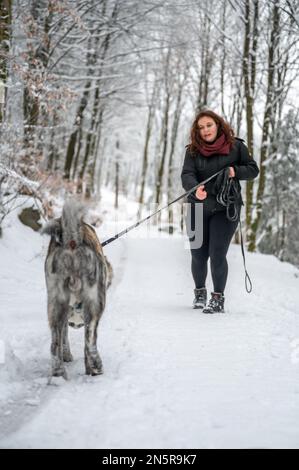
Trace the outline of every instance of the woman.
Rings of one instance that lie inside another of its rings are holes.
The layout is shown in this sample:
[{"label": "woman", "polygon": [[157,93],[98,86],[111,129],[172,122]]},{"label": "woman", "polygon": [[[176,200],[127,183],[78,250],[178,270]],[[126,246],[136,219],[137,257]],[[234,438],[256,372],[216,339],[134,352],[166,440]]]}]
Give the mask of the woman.
[{"label": "woman", "polygon": [[[192,242],[189,235],[192,260],[191,268],[195,285],[194,294],[193,308],[202,308],[204,313],[224,312],[224,292],[227,280],[228,268],[226,256],[231,240],[238,224],[238,220],[234,221],[229,220],[226,215],[226,207],[216,201],[215,177],[205,185],[200,187],[187,198],[189,203],[187,217],[191,219],[191,227],[195,225],[195,232],[201,229],[203,237],[201,246],[192,247]],[[234,133],[229,124],[221,117],[212,111],[207,110],[199,113],[194,120],[191,130],[191,142],[187,148],[181,176],[183,188],[187,191],[212,175],[224,168],[229,167],[229,177],[241,180],[252,180],[260,173],[256,163],[250,156],[247,148],[241,139],[234,137]],[[210,258],[210,264],[214,290],[207,306],[207,297],[206,284],[208,258]],[[203,220],[199,222],[195,216],[198,212],[195,207],[196,203],[203,203]],[[197,225],[202,222],[202,227]]]}]

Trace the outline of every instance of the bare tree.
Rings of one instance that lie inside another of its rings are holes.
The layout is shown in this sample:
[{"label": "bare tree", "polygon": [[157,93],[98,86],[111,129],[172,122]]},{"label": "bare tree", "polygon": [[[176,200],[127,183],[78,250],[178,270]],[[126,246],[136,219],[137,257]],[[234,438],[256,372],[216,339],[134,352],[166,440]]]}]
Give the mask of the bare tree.
[{"label": "bare tree", "polygon": [[8,60],[10,40],[11,32],[12,10],[12,0],[3,0],[0,4],[0,124],[3,119],[5,107],[6,96],[5,85],[7,81],[8,71]]},{"label": "bare tree", "polygon": [[[254,103],[255,95],[256,73],[256,63],[258,36],[259,0],[253,0],[253,14],[251,11],[251,0],[245,0],[245,17],[244,15],[245,24],[243,63],[244,91],[246,105],[247,144],[249,150],[249,154],[254,155]],[[253,186],[254,181],[246,181],[246,227],[248,231],[251,227],[252,219]]]},{"label": "bare tree", "polygon": [[266,100],[264,113],[262,133],[262,137],[260,157],[260,172],[256,205],[256,216],[251,226],[251,230],[249,234],[249,250],[254,251],[256,247],[256,236],[261,216],[264,190],[265,189],[266,171],[265,163],[269,152],[269,137],[271,120],[273,120],[273,104],[275,101],[275,75],[277,55],[277,50],[280,38],[280,14],[278,2],[274,2],[272,9],[272,14],[270,36],[270,40],[268,50],[268,59],[267,82]]}]

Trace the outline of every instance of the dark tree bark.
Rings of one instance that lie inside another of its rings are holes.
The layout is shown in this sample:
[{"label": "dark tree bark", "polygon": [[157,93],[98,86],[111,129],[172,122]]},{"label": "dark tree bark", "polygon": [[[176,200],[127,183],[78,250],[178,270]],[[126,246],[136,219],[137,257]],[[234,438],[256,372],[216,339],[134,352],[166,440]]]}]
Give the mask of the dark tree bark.
[{"label": "dark tree bark", "polygon": [[210,79],[212,64],[212,56],[213,52],[210,48],[211,40],[210,32],[211,34],[211,21],[209,17],[205,13],[203,21],[203,30],[201,36],[201,61],[200,59],[201,67],[198,94],[198,100],[197,107],[198,111],[204,107],[208,105],[208,97],[209,93]]},{"label": "dark tree bark", "polygon": [[[87,141],[84,158],[84,163],[82,169],[83,173],[79,175],[83,178],[86,168],[87,168],[87,174],[86,197],[88,197],[94,192],[95,182],[94,180],[97,155],[95,151],[96,147],[96,142],[97,140],[99,145],[99,140],[96,135],[100,136],[103,116],[103,111],[101,103],[101,79],[103,72],[103,68],[100,68],[98,74],[100,78],[97,82],[97,86],[95,91],[90,128],[87,135]],[[111,42],[112,34],[111,30],[108,30],[101,47],[100,59],[100,63],[103,64],[107,56]],[[119,10],[119,3],[115,2],[111,16],[110,23],[113,24],[117,17]],[[106,14],[106,0],[103,4],[102,12],[103,16]],[[87,162],[91,160],[88,166],[87,166]]]},{"label": "dark tree bark", "polygon": [[[87,106],[90,93],[91,84],[91,80],[87,80],[86,85],[85,83],[84,91],[77,109],[74,125],[74,130],[71,135],[68,143],[65,163],[64,170],[64,178],[70,180],[70,176],[71,170],[74,160],[76,145],[81,146],[82,127],[83,121],[83,115],[85,110]],[[89,38],[87,51],[87,64],[90,68],[89,67],[88,75],[92,75],[93,71],[91,67],[96,62],[96,56],[94,52],[92,53],[89,52],[91,48],[91,38]]]},{"label": "dark tree bark", "polygon": [[[168,203],[170,203],[173,197],[173,187],[174,179],[173,164],[174,154],[178,133],[179,124],[182,111],[182,98],[183,90],[186,76],[185,74],[178,86],[176,98],[175,112],[174,113],[172,129],[170,143],[170,149],[168,169],[168,184],[167,189]],[[173,206],[170,206],[168,212],[168,219],[169,223],[170,231],[173,224],[174,217],[173,216]]]},{"label": "dark tree bark", "polygon": [[[251,0],[246,0],[245,5],[245,34],[244,41],[243,64],[244,90],[246,105],[247,142],[248,148],[250,155],[253,155],[254,147],[253,125],[254,117],[254,99],[256,75],[256,57],[258,34],[258,26],[259,4],[259,0],[253,0],[254,9],[253,16],[253,26],[251,26],[251,7],[250,9]],[[253,187],[253,181],[246,181],[246,205],[245,209],[246,213],[246,229],[249,230],[251,226],[252,222]]]},{"label": "dark tree bark", "polygon": [[1,86],[0,95],[0,121],[1,123],[4,117],[6,97],[6,92],[5,85],[7,81],[8,75],[7,60],[9,52],[9,43],[11,35],[12,13],[12,0],[2,0],[0,3],[0,88]]},{"label": "dark tree bark", "polygon": [[153,122],[154,117],[155,113],[156,100],[157,88],[157,83],[155,83],[153,89],[152,93],[151,100],[148,107],[148,116],[146,129],[144,146],[143,153],[142,165],[140,187],[140,192],[138,202],[139,202],[138,219],[140,219],[142,215],[142,206],[144,203],[144,192],[147,172],[148,166],[148,156],[149,144],[152,132]]},{"label": "dark tree bark", "polygon": [[279,28],[280,22],[280,16],[279,5],[276,1],[273,5],[270,41],[268,52],[268,70],[267,89],[266,100],[263,123],[262,134],[262,140],[260,156],[260,169],[259,182],[257,194],[256,211],[256,216],[251,226],[251,230],[249,234],[249,244],[248,249],[251,251],[255,251],[256,247],[256,236],[260,221],[262,210],[263,197],[264,193],[266,176],[266,168],[264,164],[266,161],[268,154],[269,147],[270,127],[271,121],[272,119],[273,105],[275,98],[275,80],[274,82],[275,74],[275,68],[276,52],[279,41],[280,32]]}]

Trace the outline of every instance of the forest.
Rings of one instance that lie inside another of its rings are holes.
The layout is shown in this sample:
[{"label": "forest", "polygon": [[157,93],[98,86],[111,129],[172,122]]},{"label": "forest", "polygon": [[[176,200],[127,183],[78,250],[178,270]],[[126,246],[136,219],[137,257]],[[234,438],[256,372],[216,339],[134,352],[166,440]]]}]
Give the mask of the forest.
[{"label": "forest", "polygon": [[[152,209],[168,203],[182,193],[180,175],[191,124],[197,111],[207,108],[216,111],[230,123],[236,135],[245,140],[250,153],[259,164],[260,174],[256,180],[244,183],[243,229],[248,251],[272,254],[299,267],[298,207],[299,195],[299,111],[298,104],[299,50],[298,46],[299,2],[283,0],[35,0],[0,0],[0,227],[6,216],[14,209],[19,196],[26,195],[36,201],[43,219],[52,217],[56,199],[72,193],[93,204],[100,204],[103,191],[110,190],[117,212],[120,198],[138,203],[136,219],[146,216]],[[182,225],[183,203],[179,202],[162,215],[174,230],[180,230]]]}]

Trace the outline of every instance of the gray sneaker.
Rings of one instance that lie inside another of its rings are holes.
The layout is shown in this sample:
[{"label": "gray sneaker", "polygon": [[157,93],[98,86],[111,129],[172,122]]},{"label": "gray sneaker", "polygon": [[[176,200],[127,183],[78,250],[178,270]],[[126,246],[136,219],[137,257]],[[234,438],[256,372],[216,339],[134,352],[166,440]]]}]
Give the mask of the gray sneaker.
[{"label": "gray sneaker", "polygon": [[198,288],[200,289],[195,288],[194,291],[195,299],[194,297],[193,304],[193,309],[200,309],[205,307],[207,299],[207,292],[206,288]]}]

